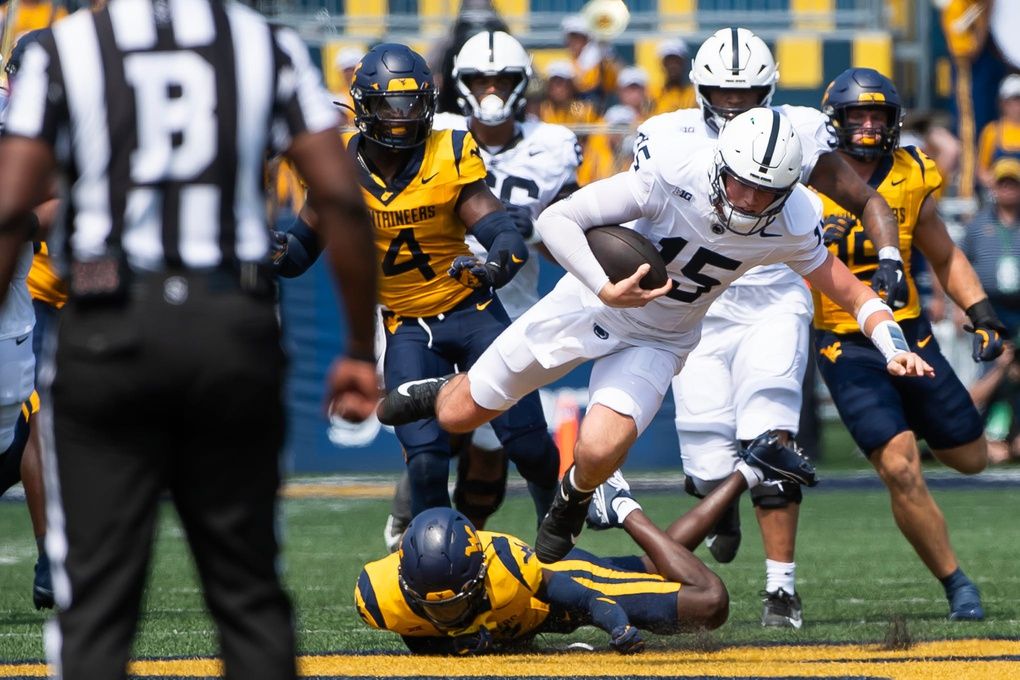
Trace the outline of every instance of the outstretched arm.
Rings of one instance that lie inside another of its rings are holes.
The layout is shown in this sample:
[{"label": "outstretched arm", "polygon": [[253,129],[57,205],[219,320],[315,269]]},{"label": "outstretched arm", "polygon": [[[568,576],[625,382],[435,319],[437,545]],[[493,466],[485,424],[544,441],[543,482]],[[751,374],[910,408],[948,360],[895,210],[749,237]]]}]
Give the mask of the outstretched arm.
[{"label": "outstretched arm", "polygon": [[639,652],[644,648],[644,643],[637,633],[637,629],[630,625],[629,619],[624,609],[611,597],[582,585],[564,573],[543,568],[543,591],[547,602],[571,612],[579,612],[590,616],[593,624],[610,634],[611,638],[610,644],[617,651],[624,654]]},{"label": "outstretched arm", "polygon": [[831,198],[859,218],[867,236],[873,243],[879,259],[878,268],[872,277],[872,287],[877,291],[884,291],[889,305],[895,309],[906,306],[909,292],[899,247],[898,223],[888,204],[880,194],[857,175],[839,152],[831,151],[820,156],[810,177],[810,186]]}]

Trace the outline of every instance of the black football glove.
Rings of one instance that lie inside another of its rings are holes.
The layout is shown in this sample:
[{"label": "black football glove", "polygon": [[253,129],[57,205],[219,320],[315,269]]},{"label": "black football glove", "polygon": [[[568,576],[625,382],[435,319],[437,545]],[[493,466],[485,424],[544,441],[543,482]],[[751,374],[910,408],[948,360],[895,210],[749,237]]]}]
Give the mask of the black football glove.
[{"label": "black football glove", "polygon": [[491,650],[493,643],[493,637],[486,627],[482,627],[475,633],[457,636],[453,638],[454,653],[460,656],[466,656],[480,654]]},{"label": "black football glove", "polygon": [[963,329],[973,334],[972,358],[977,362],[986,362],[991,361],[1001,355],[1004,349],[1004,336],[1007,330],[997,316],[987,298],[973,305],[966,310],[966,314],[971,321],[971,325],[964,325]]},{"label": "black football glove", "polygon": [[873,275],[871,281],[872,289],[877,293],[885,292],[885,303],[894,310],[902,309],[909,301],[909,288],[905,276],[903,261],[891,259],[879,259],[877,269]]},{"label": "black football glove", "polygon": [[638,629],[628,624],[615,627],[611,634],[610,646],[617,652],[621,654],[633,654],[641,652],[645,647],[645,643],[639,634]]},{"label": "black football glove", "polygon": [[528,208],[507,202],[503,202],[503,206],[510,217],[521,237],[527,241],[533,237],[534,233],[534,223],[531,212]]},{"label": "black football glove", "polygon": [[448,275],[456,280],[463,286],[474,289],[485,288],[499,288],[511,279],[506,264],[509,256],[506,251],[500,251],[497,262],[484,262],[473,256],[457,256],[448,271]]},{"label": "black football glove", "polygon": [[845,238],[846,234],[856,225],[856,220],[844,215],[833,214],[826,217],[822,225],[823,229],[822,241],[825,246],[837,243]]}]

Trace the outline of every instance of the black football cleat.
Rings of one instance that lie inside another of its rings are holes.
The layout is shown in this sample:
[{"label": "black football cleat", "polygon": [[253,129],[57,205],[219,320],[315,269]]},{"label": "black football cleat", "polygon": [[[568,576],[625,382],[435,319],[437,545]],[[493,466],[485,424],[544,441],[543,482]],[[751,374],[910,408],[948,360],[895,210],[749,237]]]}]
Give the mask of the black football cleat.
[{"label": "black football cleat", "polygon": [[775,431],[769,431],[759,436],[739,452],[740,457],[748,464],[758,468],[764,475],[766,481],[788,481],[810,487],[818,483],[815,467],[794,442],[784,445]]},{"label": "black football cleat", "polygon": [[39,558],[35,564],[34,571],[34,577],[32,593],[33,603],[37,611],[44,608],[51,609],[54,607],[54,599],[51,574],[49,561],[47,556],[44,552]]},{"label": "black football cleat", "polygon": [[798,593],[790,594],[781,588],[774,593],[762,592],[763,600],[763,611],[761,621],[762,627],[779,627],[799,629],[803,626],[802,613],[802,605]]},{"label": "black football cleat", "polygon": [[985,614],[982,603],[980,593],[976,586],[968,580],[967,583],[953,590],[948,596],[950,607],[949,621],[981,621],[985,619]]},{"label": "black football cleat", "polygon": [[535,551],[540,562],[548,564],[561,560],[574,546],[581,533],[587,516],[593,493],[582,494],[570,486],[569,473],[564,477],[550,509],[540,524],[535,544]]},{"label": "black football cleat", "polygon": [[439,391],[454,375],[409,381],[401,384],[391,391],[382,399],[377,408],[377,417],[382,424],[393,426],[403,425],[419,420],[434,417],[436,400]]}]

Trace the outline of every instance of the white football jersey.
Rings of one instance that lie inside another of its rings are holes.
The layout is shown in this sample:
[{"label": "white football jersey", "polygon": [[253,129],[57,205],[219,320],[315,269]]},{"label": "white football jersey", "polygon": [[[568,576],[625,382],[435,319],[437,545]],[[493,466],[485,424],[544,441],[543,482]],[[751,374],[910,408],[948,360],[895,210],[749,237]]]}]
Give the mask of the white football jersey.
[{"label": "white football jersey", "polygon": [[[502,201],[529,208],[534,219],[553,201],[564,185],[576,182],[576,172],[581,160],[581,148],[574,133],[565,127],[532,120],[528,120],[518,125],[518,133],[510,144],[496,152],[491,151],[479,143],[482,158],[488,171],[486,181],[495,196]],[[498,296],[511,319],[515,319],[538,301],[539,253],[532,245],[540,240],[537,230],[528,241],[531,253],[527,263],[520,269],[511,281],[498,291]],[[466,117],[453,114],[436,114],[433,129],[468,129]],[[470,234],[466,240],[474,256],[484,257],[487,250]]]},{"label": "white football jersey", "polygon": [[647,136],[628,175],[630,191],[643,213],[633,227],[657,245],[665,261],[668,274],[674,281],[674,291],[639,308],[614,309],[605,315],[606,324],[616,332],[675,347],[677,335],[696,328],[712,303],[730,285],[755,266],[784,263],[800,276],[805,276],[825,262],[829,255],[821,240],[821,202],[812,192],[801,185],[796,186],[779,216],[764,231],[748,236],[733,233],[718,224],[718,213],[710,201],[711,185],[715,154],[714,146],[705,146],[692,153],[677,153],[673,135],[663,139]]},{"label": "white football jersey", "polygon": [[35,324],[35,316],[31,298],[26,282],[32,264],[33,254],[33,243],[27,242],[21,248],[6,298],[0,309],[0,340],[22,336],[31,331]]},{"label": "white football jersey", "polygon": [[[755,310],[760,311],[773,304],[781,304],[792,309],[811,311],[809,294],[801,278],[784,265],[755,268],[736,282],[733,286],[757,286],[762,288]],[[798,134],[803,152],[801,182],[807,184],[819,157],[836,148],[836,137],[827,116],[815,108],[787,105],[771,107],[787,117]],[[712,145],[718,137],[718,133],[706,124],[702,110],[695,108],[688,108],[654,116],[640,126],[634,152],[639,153],[642,137],[675,138],[685,151],[695,145]],[[732,295],[724,295],[709,314],[744,320],[750,311],[742,304],[736,305]]]}]

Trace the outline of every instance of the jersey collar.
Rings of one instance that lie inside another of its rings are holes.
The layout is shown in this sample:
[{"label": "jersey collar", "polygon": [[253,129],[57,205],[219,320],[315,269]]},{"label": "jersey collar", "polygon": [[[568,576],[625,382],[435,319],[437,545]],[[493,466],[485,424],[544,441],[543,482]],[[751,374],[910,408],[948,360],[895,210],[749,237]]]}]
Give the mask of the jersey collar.
[{"label": "jersey collar", "polygon": [[421,169],[425,154],[425,148],[428,143],[428,139],[415,149],[410,159],[403,169],[397,175],[389,186],[377,175],[373,171],[365,158],[358,152],[362,139],[361,133],[357,133],[349,139],[348,150],[358,168],[359,174],[359,180],[363,188],[384,205],[388,205],[406,188],[410,185]]}]

